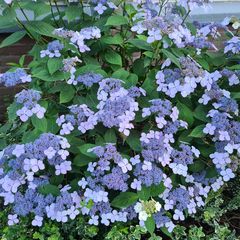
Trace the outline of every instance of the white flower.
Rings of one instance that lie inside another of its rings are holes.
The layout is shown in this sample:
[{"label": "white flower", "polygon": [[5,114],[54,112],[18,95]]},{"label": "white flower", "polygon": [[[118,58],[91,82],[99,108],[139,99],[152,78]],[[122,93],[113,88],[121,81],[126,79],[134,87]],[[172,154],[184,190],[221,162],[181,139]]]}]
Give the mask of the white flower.
[{"label": "white flower", "polygon": [[222,141],[226,141],[224,140],[229,141],[230,141],[230,137],[227,131],[219,131],[219,140]]},{"label": "white flower", "polygon": [[118,163],[118,165],[122,170],[123,173],[127,173],[127,172],[132,170],[132,166],[127,159],[123,159],[122,161]]},{"label": "white flower", "polygon": [[32,113],[36,114],[37,118],[42,119],[43,118],[46,111],[47,110],[43,107],[42,107],[38,104],[33,108],[32,109]]},{"label": "white flower", "polygon": [[149,171],[152,170],[152,163],[148,161],[144,161],[142,166],[142,170],[146,171],[149,170]]},{"label": "white flower", "polygon": [[16,224],[19,223],[18,216],[15,214],[11,215],[13,214],[9,214],[8,217],[8,225],[11,226]]},{"label": "white flower", "polygon": [[171,163],[170,162],[169,166],[173,171],[173,173],[181,175],[185,177],[187,176],[188,167],[184,165],[181,164]]},{"label": "white flower", "polygon": [[173,200],[171,200],[165,199],[165,202],[164,209],[167,210],[173,209],[174,204]]},{"label": "white flower", "polygon": [[26,122],[29,118],[30,117],[33,115],[33,112],[27,108],[25,107],[24,107],[20,109],[15,113],[20,117],[21,121]]},{"label": "white flower", "polygon": [[46,158],[51,159],[55,156],[56,152],[56,150],[52,147],[50,147],[44,151],[44,154],[48,157]]},{"label": "white flower", "polygon": [[131,164],[132,162],[132,165],[136,165],[136,164],[140,163],[140,157],[141,156],[137,155],[131,158],[130,159]]},{"label": "white flower", "polygon": [[109,201],[108,196],[108,192],[102,191],[98,191],[100,192],[96,192],[96,196],[95,196],[97,200],[96,202],[108,202]]},{"label": "white flower", "polygon": [[16,157],[20,157],[21,155],[25,153],[25,147],[22,143],[21,145],[16,145],[15,149],[12,151],[12,154],[16,156]]},{"label": "white flower", "polygon": [[32,81],[31,76],[32,75],[26,75],[19,78],[22,80],[22,83],[31,82]]},{"label": "white flower", "polygon": [[142,211],[143,207],[141,203],[139,202],[138,201],[134,207],[135,212],[138,213]]},{"label": "white flower", "polygon": [[85,189],[88,184],[89,183],[85,180],[84,176],[79,182],[78,180],[78,185],[84,189]]},{"label": "white flower", "polygon": [[169,222],[165,223],[165,225],[166,229],[167,228],[170,233],[172,232],[175,227],[176,226],[172,223],[174,222]]},{"label": "white flower", "polygon": [[177,107],[173,107],[172,110],[172,112],[170,116],[173,122],[174,122],[178,119],[179,113],[179,111]]},{"label": "white flower", "polygon": [[177,209],[175,209],[173,217],[174,220],[179,220],[183,221],[185,218],[182,211],[181,211]]},{"label": "white flower", "polygon": [[1,194],[0,192],[0,196],[4,198],[4,206],[8,205],[9,203],[13,203],[14,201],[14,194],[13,194],[10,192],[6,192],[4,193],[3,191]]},{"label": "white flower", "polygon": [[71,208],[67,210],[67,214],[69,215],[70,219],[74,220],[79,213],[80,213],[78,209],[75,208],[77,207],[71,206]]},{"label": "white flower", "polygon": [[105,225],[105,226],[109,226],[110,222],[109,219],[109,215],[107,214],[102,214],[101,217],[101,223]]},{"label": "white flower", "polygon": [[71,164],[71,162],[69,161],[65,161],[60,164],[55,166],[56,171],[55,172],[56,175],[65,174],[72,169]]},{"label": "white flower", "polygon": [[32,225],[35,226],[41,227],[42,225],[43,217],[39,216],[36,215],[33,221],[32,220]]},{"label": "white flower", "polygon": [[157,117],[155,118],[158,128],[161,129],[167,124],[167,121],[163,118],[165,117]]},{"label": "white flower", "polygon": [[160,210],[162,207],[160,203],[158,202],[157,201],[155,205],[156,211],[160,211]]},{"label": "white flower", "polygon": [[7,4],[10,4],[14,1],[12,0],[5,0],[3,1]]},{"label": "white flower", "polygon": [[191,148],[192,153],[194,153],[194,155],[198,158],[200,155],[200,151],[196,148],[193,146]]},{"label": "white flower", "polygon": [[97,12],[99,13],[97,14],[101,14],[100,15],[104,13],[104,11],[108,8],[100,3],[93,9]]},{"label": "white flower", "polygon": [[235,177],[235,175],[230,168],[225,169],[227,170],[223,170],[219,173],[223,176],[223,180],[227,182],[227,181],[231,180],[230,179]]},{"label": "white flower", "polygon": [[140,191],[142,187],[141,186],[142,183],[140,183],[142,182],[137,180],[137,179],[133,179],[135,180],[131,183],[131,188],[134,189],[138,190],[139,191]]},{"label": "white flower", "polygon": [[62,126],[62,130],[61,128],[60,133],[62,135],[66,135],[71,133],[74,129],[73,125],[69,122],[68,123],[64,123]]},{"label": "white flower", "polygon": [[62,149],[58,151],[58,153],[61,157],[63,160],[67,160],[65,159],[69,156],[69,152],[66,150]]},{"label": "white flower", "polygon": [[152,43],[158,40],[161,40],[162,38],[161,32],[160,29],[153,29],[148,31],[148,36],[147,41],[148,43]]},{"label": "white flower", "polygon": [[142,211],[140,212],[139,213],[139,220],[142,221],[146,221],[148,217],[148,213],[147,215],[146,211]]},{"label": "white flower", "polygon": [[65,211],[60,212],[62,211],[57,211],[56,216],[56,221],[59,222],[63,222],[64,223],[68,221],[67,215],[68,213],[69,212]]},{"label": "white flower", "polygon": [[88,223],[91,225],[93,225],[97,226],[99,223],[99,219],[98,221],[99,217],[100,216],[95,216],[94,214],[89,221]]}]

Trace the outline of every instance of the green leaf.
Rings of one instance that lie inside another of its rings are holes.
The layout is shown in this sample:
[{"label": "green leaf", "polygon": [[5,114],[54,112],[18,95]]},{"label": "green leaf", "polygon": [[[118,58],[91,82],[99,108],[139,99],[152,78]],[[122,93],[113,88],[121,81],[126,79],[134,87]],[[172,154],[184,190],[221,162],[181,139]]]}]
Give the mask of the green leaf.
[{"label": "green leaf", "polygon": [[206,166],[205,165],[203,161],[198,160],[194,162],[195,163],[188,166],[188,167],[191,172],[200,172],[205,169]]},{"label": "green leaf", "polygon": [[115,133],[114,129],[110,129],[108,130],[107,130],[104,136],[104,141],[105,139],[106,143],[116,143],[117,141],[116,133]]},{"label": "green leaf", "polygon": [[140,133],[139,133],[136,131],[131,131],[131,133],[126,139],[126,141],[131,148],[133,150],[138,152],[141,151]]},{"label": "green leaf", "polygon": [[24,31],[17,31],[19,32],[15,32],[13,33],[2,41],[0,45],[0,49],[1,48],[12,45],[13,44],[17,42],[21,39],[26,35],[26,32]]},{"label": "green leaf", "polygon": [[167,50],[166,49],[162,49],[161,52],[168,58],[177,66],[181,69],[181,66],[177,57],[173,54]]},{"label": "green leaf", "polygon": [[240,99],[240,92],[232,92],[231,94],[232,98],[236,99]]},{"label": "green leaf", "polygon": [[133,71],[137,76],[141,76],[141,77],[145,75],[146,71],[146,68],[144,66],[144,59],[138,58],[140,59],[135,60],[133,64]]},{"label": "green leaf", "polygon": [[57,134],[60,128],[57,124],[56,122],[56,118],[58,117],[54,116],[56,117],[51,117],[53,118],[48,119],[48,123],[47,132],[50,132],[54,134]]},{"label": "green leaf", "polygon": [[54,185],[50,184],[46,184],[48,185],[44,185],[40,187],[39,187],[38,191],[40,191],[38,192],[44,195],[52,194],[54,196],[58,196],[60,195],[60,191],[58,187]]},{"label": "green leaf", "polygon": [[132,39],[128,41],[130,43],[134,46],[138,48],[139,49],[141,49],[151,51],[152,49],[151,45],[145,41],[140,39]]},{"label": "green leaf", "polygon": [[47,63],[48,70],[51,75],[61,68],[63,66],[62,59],[58,58],[50,58]]},{"label": "green leaf", "polygon": [[114,51],[113,50],[109,50],[106,54],[105,52],[105,58],[107,62],[111,64],[116,65],[122,66],[122,59],[120,55]]},{"label": "green leaf", "polygon": [[118,79],[122,79],[120,80],[126,81],[127,77],[128,79],[129,73],[129,72],[122,68],[119,69],[112,74],[112,77]]},{"label": "green leaf", "polygon": [[8,120],[10,121],[14,121],[17,117],[17,116],[16,112],[19,108],[18,104],[14,102],[15,103],[13,103],[7,108],[8,112]]},{"label": "green leaf", "polygon": [[155,230],[155,222],[153,216],[149,217],[148,218],[145,222],[144,221],[145,226],[147,229],[149,233],[153,234]]},{"label": "green leaf", "polygon": [[147,77],[141,87],[146,90],[147,94],[153,99],[154,98],[158,98],[159,96],[157,90],[156,92],[157,87],[156,80],[156,76],[155,78],[156,74],[155,71],[152,70],[148,75],[147,73]]},{"label": "green leaf", "polygon": [[38,130],[42,132],[47,132],[48,127],[48,123],[46,118],[45,117],[41,119],[40,119],[35,116],[33,116],[32,118],[31,116],[31,121],[34,127]]},{"label": "green leaf", "polygon": [[78,166],[79,167],[87,166],[89,163],[93,161],[93,159],[89,157],[84,155],[85,154],[80,153],[78,154],[77,154],[73,161],[74,165]]},{"label": "green leaf", "polygon": [[71,85],[65,85],[63,89],[61,90],[60,95],[60,103],[65,103],[70,102],[73,98],[75,94],[75,88]]},{"label": "green leaf", "polygon": [[190,125],[192,125],[194,121],[193,113],[191,109],[190,109],[184,104],[180,102],[178,102],[177,105],[177,107],[179,111],[179,117],[180,119],[185,121]]},{"label": "green leaf", "polygon": [[77,19],[78,18],[80,18],[81,14],[81,12],[80,7],[79,9],[76,5],[74,6],[68,6],[65,12],[65,16],[67,17],[68,21],[69,22],[70,22]]},{"label": "green leaf", "polygon": [[121,45],[123,43],[123,39],[121,35],[119,34],[117,34],[113,36],[109,36],[103,37],[101,38],[101,42],[106,43],[104,44],[113,45],[111,44],[116,45]]},{"label": "green leaf", "polygon": [[198,125],[200,126],[195,127],[190,134],[189,137],[200,138],[202,138],[205,134],[203,132],[204,127],[205,129],[205,125]]},{"label": "green leaf", "polygon": [[129,88],[133,86],[136,86],[138,82],[138,76],[136,74],[132,73],[128,76],[127,80],[125,80],[125,85],[128,89]]},{"label": "green leaf", "polygon": [[199,105],[194,111],[193,115],[195,116],[193,117],[204,122],[208,122],[207,113],[206,109],[203,105]]},{"label": "green leaf", "polygon": [[141,191],[138,191],[138,195],[141,200],[146,201],[151,197],[155,197],[164,192],[165,188],[163,184],[163,183],[158,184],[160,185],[153,185],[149,187],[145,186],[142,186],[142,187]]},{"label": "green leaf", "polygon": [[113,15],[115,16],[110,16],[107,20],[106,24],[104,25],[109,26],[119,26],[128,24],[128,21],[126,17],[118,15]]},{"label": "green leaf", "polygon": [[111,203],[112,206],[114,207],[121,208],[125,208],[135,203],[138,199],[138,195],[136,193],[130,192],[124,192],[120,193],[117,197],[115,197]]},{"label": "green leaf", "polygon": [[41,21],[30,21],[32,22],[28,22],[24,25],[32,32],[35,32],[41,35],[52,37],[56,37],[55,36],[53,33],[53,32],[55,28],[48,23]]},{"label": "green leaf", "polygon": [[85,144],[79,147],[78,148],[82,154],[91,158],[96,158],[96,156],[93,152],[89,151],[90,149],[96,147],[96,145],[92,144]]},{"label": "green leaf", "polygon": [[240,64],[236,64],[238,65],[234,65],[229,67],[226,67],[231,70],[240,70]]},{"label": "green leaf", "polygon": [[33,77],[38,78],[45,81],[50,82],[58,81],[66,79],[69,75],[69,73],[59,72],[53,73],[55,74],[50,75],[47,69],[42,69],[42,70],[33,74]]},{"label": "green leaf", "polygon": [[206,178],[212,178],[217,176],[218,174],[218,173],[215,167],[209,167],[206,172]]},{"label": "green leaf", "polygon": [[61,175],[53,176],[50,178],[50,184],[54,185],[58,185],[62,183],[64,179],[64,175],[62,173]]},{"label": "green leaf", "polygon": [[35,140],[43,133],[37,129],[32,130],[34,131],[29,131],[25,132],[22,138],[22,142],[25,143],[33,142]]}]

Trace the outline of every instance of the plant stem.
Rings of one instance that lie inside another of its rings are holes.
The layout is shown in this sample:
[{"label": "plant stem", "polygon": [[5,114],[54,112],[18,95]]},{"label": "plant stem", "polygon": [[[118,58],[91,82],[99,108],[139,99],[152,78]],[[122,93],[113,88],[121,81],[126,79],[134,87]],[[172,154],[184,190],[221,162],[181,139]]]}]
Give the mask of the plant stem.
[{"label": "plant stem", "polygon": [[65,23],[61,15],[61,12],[60,11],[56,0],[54,0],[54,3],[56,7],[57,11],[59,15],[59,17],[61,20],[64,26],[65,27],[66,27]]},{"label": "plant stem", "polygon": [[53,7],[51,1],[52,0],[49,0],[49,2],[51,9],[51,14],[55,23],[58,28],[59,26],[56,19],[53,11]]}]

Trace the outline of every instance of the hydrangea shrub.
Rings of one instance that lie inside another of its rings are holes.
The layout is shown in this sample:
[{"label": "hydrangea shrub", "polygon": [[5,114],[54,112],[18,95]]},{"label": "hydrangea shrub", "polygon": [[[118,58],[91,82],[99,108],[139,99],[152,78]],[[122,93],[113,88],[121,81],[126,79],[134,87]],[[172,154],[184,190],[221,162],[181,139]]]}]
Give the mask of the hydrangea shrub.
[{"label": "hydrangea shrub", "polygon": [[[19,129],[11,144],[3,144],[0,156],[0,195],[5,206],[9,206],[8,225],[18,224],[26,216],[31,219],[33,226],[41,227],[45,218],[64,223],[83,214],[90,225],[100,225],[111,226],[118,222],[125,224],[138,224],[153,233],[156,227],[169,234],[174,230],[175,225],[189,216],[193,215],[204,205],[209,193],[218,191],[227,182],[235,176],[240,152],[240,124],[238,115],[239,83],[240,74],[239,67],[240,38],[228,29],[226,20],[222,23],[203,24],[189,21],[188,16],[193,8],[206,7],[205,1],[180,0],[175,3],[166,0],[148,1],[136,0],[132,2],[122,1],[97,1],[79,2],[69,1],[67,6],[57,18],[50,13],[40,12],[39,7],[45,5],[43,1],[30,2],[5,1],[4,12],[13,12],[20,7],[21,10],[30,9],[35,13],[36,21],[24,23],[24,33],[16,32],[5,40],[3,46],[8,45],[20,39],[26,32],[37,41],[30,53],[32,60],[25,68],[23,60],[9,71],[0,75],[0,83],[7,87],[22,84],[25,89],[18,93],[8,110],[9,121]],[[214,41],[222,35],[227,37],[223,49],[215,47]],[[41,21],[37,20],[37,16],[47,14]],[[6,124],[7,131],[12,127]]]}]

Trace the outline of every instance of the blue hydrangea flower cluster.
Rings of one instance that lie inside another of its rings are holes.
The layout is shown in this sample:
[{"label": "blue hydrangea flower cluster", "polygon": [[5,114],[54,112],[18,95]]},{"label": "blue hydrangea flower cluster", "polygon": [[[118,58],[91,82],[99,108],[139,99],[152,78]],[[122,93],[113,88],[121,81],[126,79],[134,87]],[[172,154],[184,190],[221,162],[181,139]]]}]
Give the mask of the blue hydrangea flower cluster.
[{"label": "blue hydrangea flower cluster", "polygon": [[[99,83],[99,88],[97,94],[98,100],[100,101],[97,107],[98,111],[95,113],[89,109],[86,105],[74,106],[70,107],[71,114],[60,116],[57,120],[57,124],[62,127],[60,134],[70,134],[74,130],[74,126],[77,126],[78,130],[82,133],[84,133],[88,130],[93,129],[97,123],[102,123],[106,128],[118,127],[120,132],[127,136],[130,134],[130,130],[135,126],[131,123],[135,118],[135,111],[139,111],[138,104],[135,100],[135,98],[145,94],[144,90],[140,88],[134,87],[127,90],[121,86],[121,80],[110,78],[102,79],[102,76],[98,74],[86,73],[88,74],[80,75],[77,79],[78,82],[90,87],[95,83]],[[77,119],[76,119],[73,115],[77,115]]]},{"label": "blue hydrangea flower cluster", "polygon": [[47,45],[47,49],[46,50],[42,50],[40,53],[40,57],[43,58],[47,56],[50,58],[59,58],[61,55],[60,51],[64,48],[64,46],[59,40],[55,40],[51,42]]},{"label": "blue hydrangea flower cluster", "polygon": [[41,96],[40,92],[30,89],[32,90],[23,90],[15,96],[16,99],[16,103],[22,106],[21,108],[17,110],[16,114],[20,117],[21,121],[26,122],[31,116],[36,115],[37,118],[41,119],[43,118],[46,111],[46,109],[40,105],[39,106],[38,102],[41,98]]},{"label": "blue hydrangea flower cluster", "polygon": [[22,83],[27,83],[32,81],[31,76],[27,74],[25,70],[20,68],[19,68],[12,72],[8,72],[1,74],[0,75],[0,84],[2,84],[7,87],[12,87]]},{"label": "blue hydrangea flower cluster", "polygon": [[113,10],[117,9],[117,7],[113,2],[105,0],[92,0],[90,1],[93,5],[93,10],[97,12],[100,16],[101,15],[108,9],[113,9]]},{"label": "blue hydrangea flower cluster", "polygon": [[75,32],[71,30],[66,30],[62,28],[58,29],[55,29],[53,33],[54,34],[59,37],[69,39],[71,44],[75,45],[79,50],[82,54],[83,53],[87,51],[90,51],[90,48],[85,44],[86,40],[95,39],[97,39],[101,37],[101,33],[99,28],[95,27],[88,27],[81,29],[78,33],[78,31]]},{"label": "blue hydrangea flower cluster", "polygon": [[69,134],[73,131],[75,126],[77,126],[78,130],[82,133],[84,133],[88,130],[93,129],[94,127],[97,123],[97,118],[93,111],[92,111],[84,104],[81,105],[74,105],[69,107],[71,114],[63,115],[61,115],[57,120],[57,124],[62,127],[61,128],[60,133],[61,135],[65,135]]},{"label": "blue hydrangea flower cluster", "polygon": [[227,53],[236,54],[240,53],[240,38],[235,36],[233,38],[226,42],[226,45],[224,49],[224,53]]},{"label": "blue hydrangea flower cluster", "polygon": [[[50,175],[54,175],[65,174],[71,170],[71,162],[67,160],[69,153],[67,149],[71,146],[65,138],[48,133],[41,135],[38,139],[31,143],[14,145],[7,147],[0,155],[0,169],[1,173],[0,178],[0,195],[4,200],[4,205],[8,205],[11,204],[13,213],[9,215],[9,225],[12,225],[18,222],[18,216],[24,217],[25,216],[34,214],[34,218],[32,222],[32,226],[42,226],[43,216],[47,216],[48,218],[55,219],[59,222],[65,222],[68,218],[73,219],[80,212],[76,209],[80,206],[80,198],[76,192],[68,193],[69,187],[62,188],[58,197],[55,197],[50,194],[42,194],[40,189],[48,186]],[[53,171],[48,171],[47,175],[45,175],[44,170],[50,167]]]}]

